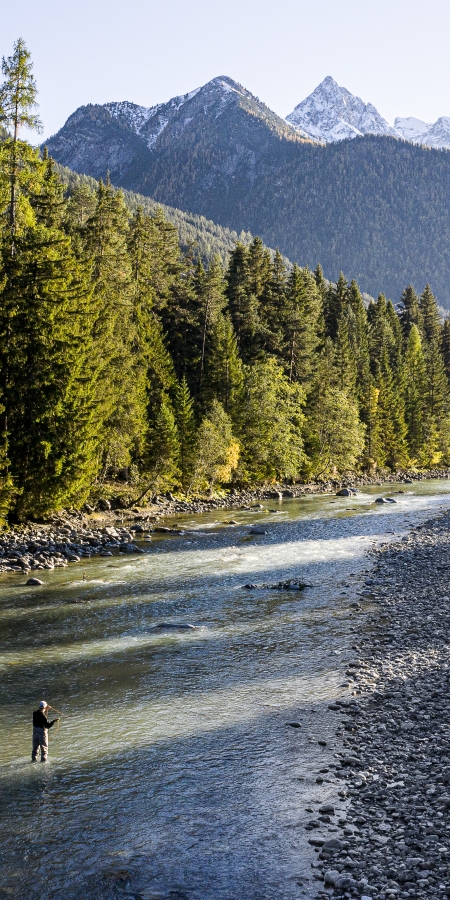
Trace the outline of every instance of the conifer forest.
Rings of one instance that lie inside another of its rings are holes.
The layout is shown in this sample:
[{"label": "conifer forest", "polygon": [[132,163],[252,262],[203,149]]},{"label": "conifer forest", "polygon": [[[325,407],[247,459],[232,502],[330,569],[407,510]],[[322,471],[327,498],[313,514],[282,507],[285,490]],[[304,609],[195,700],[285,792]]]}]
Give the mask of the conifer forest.
[{"label": "conifer forest", "polygon": [[189,495],[259,484],[340,478],[351,472],[450,465],[450,427],[448,393],[450,373],[450,321],[441,322],[436,299],[428,286],[418,297],[412,285],[405,286],[401,298],[381,296],[365,305],[357,283],[341,273],[337,283],[328,282],[319,263],[315,271],[287,261],[278,251],[270,252],[258,237],[234,243],[226,262],[217,254],[206,260],[194,242],[182,248],[177,229],[158,208],[151,215],[139,205],[132,211],[123,194],[106,179],[97,183],[76,177],[69,187],[48,155],[21,138],[20,126],[38,129],[31,61],[24,43],[18,40],[12,56],[2,64],[4,80],[0,93],[0,116],[3,127],[0,154],[1,247],[0,252],[0,416],[1,515],[20,520],[43,516],[57,508],[81,505],[100,489],[120,492],[126,486],[135,503],[167,490]]}]

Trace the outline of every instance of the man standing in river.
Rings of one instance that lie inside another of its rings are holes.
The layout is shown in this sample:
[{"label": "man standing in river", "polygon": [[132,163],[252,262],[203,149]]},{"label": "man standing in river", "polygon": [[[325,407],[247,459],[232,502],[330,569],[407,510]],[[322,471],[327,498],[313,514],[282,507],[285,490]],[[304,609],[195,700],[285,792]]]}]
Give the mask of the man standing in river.
[{"label": "man standing in river", "polygon": [[41,701],[38,710],[33,712],[33,730],[32,753],[32,762],[36,762],[39,749],[41,753],[41,762],[46,762],[48,754],[48,730],[60,719],[57,718],[49,722],[47,716],[47,712],[50,708],[45,701]]}]

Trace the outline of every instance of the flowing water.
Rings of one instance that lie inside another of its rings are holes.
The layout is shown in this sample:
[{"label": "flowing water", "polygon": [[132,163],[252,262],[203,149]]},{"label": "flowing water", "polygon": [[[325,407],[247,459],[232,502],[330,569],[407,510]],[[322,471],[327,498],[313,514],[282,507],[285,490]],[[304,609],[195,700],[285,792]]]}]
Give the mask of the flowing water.
[{"label": "flowing water", "polygon": [[[351,607],[364,572],[371,568],[367,548],[404,532],[442,508],[450,508],[450,480],[409,485],[401,495],[374,487],[351,499],[321,495],[267,505],[270,510],[223,511],[176,520],[186,529],[182,534],[156,535],[145,556],[96,560],[48,575],[44,588],[25,588],[21,576],[4,577],[0,584],[1,658],[2,687],[0,697],[4,736],[0,774],[1,845],[0,898],[16,900],[87,900],[132,897],[144,900],[281,900],[315,896],[313,854],[303,827],[319,804],[338,790],[333,773],[323,773],[323,785],[316,784],[317,773],[334,759],[336,722],[327,709],[329,702],[350,692],[342,683],[346,658],[364,626],[364,613]],[[30,763],[31,713],[42,697],[64,713],[59,730],[50,730],[50,760],[46,765]],[[311,585],[303,591],[243,588],[246,583],[272,583],[295,577]],[[374,495],[395,496],[397,504],[374,505]],[[194,630],[157,629],[161,623],[199,626]],[[261,524],[268,534],[250,536],[249,524]],[[238,525],[226,524],[232,515]]]}]

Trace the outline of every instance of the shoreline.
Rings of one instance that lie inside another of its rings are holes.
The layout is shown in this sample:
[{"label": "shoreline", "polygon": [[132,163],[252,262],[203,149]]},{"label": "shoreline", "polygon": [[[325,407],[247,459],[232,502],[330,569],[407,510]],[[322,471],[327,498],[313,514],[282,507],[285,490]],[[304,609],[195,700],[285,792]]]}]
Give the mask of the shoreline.
[{"label": "shoreline", "polygon": [[235,490],[223,497],[194,499],[190,501],[181,500],[170,495],[156,498],[154,502],[144,507],[111,509],[111,504],[104,498],[98,500],[96,509],[86,504],[84,510],[62,510],[49,516],[48,521],[42,523],[28,522],[0,534],[0,575],[13,574],[31,574],[30,586],[42,584],[37,573],[67,566],[94,557],[111,557],[117,554],[141,554],[150,549],[151,533],[155,531],[177,531],[176,525],[162,525],[165,520],[176,521],[179,516],[229,509],[251,510],[263,501],[281,502],[285,499],[295,499],[318,494],[336,494],[342,488],[357,490],[364,487],[414,483],[420,481],[450,478],[450,469],[436,469],[418,472],[405,470],[387,475],[382,478],[362,475],[340,481],[291,485],[278,484],[263,488],[239,492]]},{"label": "shoreline", "polygon": [[334,767],[339,786],[335,806],[322,807],[307,826],[309,841],[318,856],[317,863],[312,863],[315,878],[324,884],[315,896],[380,900],[436,898],[450,898],[450,511],[442,513],[414,528],[402,539],[367,552],[373,559],[372,570],[353,586],[366,624],[362,635],[352,648],[354,656],[347,664],[346,679],[351,689],[349,698],[329,704],[342,752],[336,753]]}]

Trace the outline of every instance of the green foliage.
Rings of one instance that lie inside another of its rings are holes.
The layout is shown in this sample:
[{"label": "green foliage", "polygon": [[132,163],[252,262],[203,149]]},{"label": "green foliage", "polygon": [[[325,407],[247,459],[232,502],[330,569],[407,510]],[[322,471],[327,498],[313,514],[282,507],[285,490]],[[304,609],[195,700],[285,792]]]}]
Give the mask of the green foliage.
[{"label": "green foliage", "polygon": [[242,448],[240,480],[250,482],[261,480],[274,481],[281,478],[295,478],[301,468],[303,460],[303,447],[302,434],[304,393],[300,385],[291,383],[276,360],[270,357],[266,360],[258,362],[244,370],[244,381],[242,395],[237,418],[238,435]]},{"label": "green foliage", "polygon": [[81,503],[106,480],[132,479],[144,496],[166,490],[206,491],[223,486],[308,478],[333,478],[357,469],[450,463],[450,415],[448,397],[450,370],[450,324],[441,324],[437,302],[428,285],[418,299],[411,285],[403,291],[399,314],[382,293],[366,310],[358,284],[341,274],[336,284],[327,283],[320,268],[289,267],[279,252],[270,253],[259,238],[235,242],[226,266],[218,253],[205,262],[180,243],[178,231],[160,209],[136,205],[131,213],[122,193],[107,183],[78,179],[68,192],[56,166],[44,151],[43,158],[23,142],[15,183],[15,226],[11,230],[11,138],[7,137],[0,145],[0,521],[45,515],[62,506]]},{"label": "green foliage", "polygon": [[196,454],[196,431],[194,413],[194,403],[189,391],[188,385],[185,376],[177,386],[175,393],[175,419],[177,427],[179,450],[178,454],[181,485],[184,491],[188,490],[193,478]]},{"label": "green foliage", "polygon": [[203,418],[198,430],[196,446],[195,465],[191,486],[191,490],[201,490],[210,489],[218,482],[230,482],[239,457],[239,443],[234,439],[231,419],[225,412],[220,402],[214,399],[207,414]]}]

